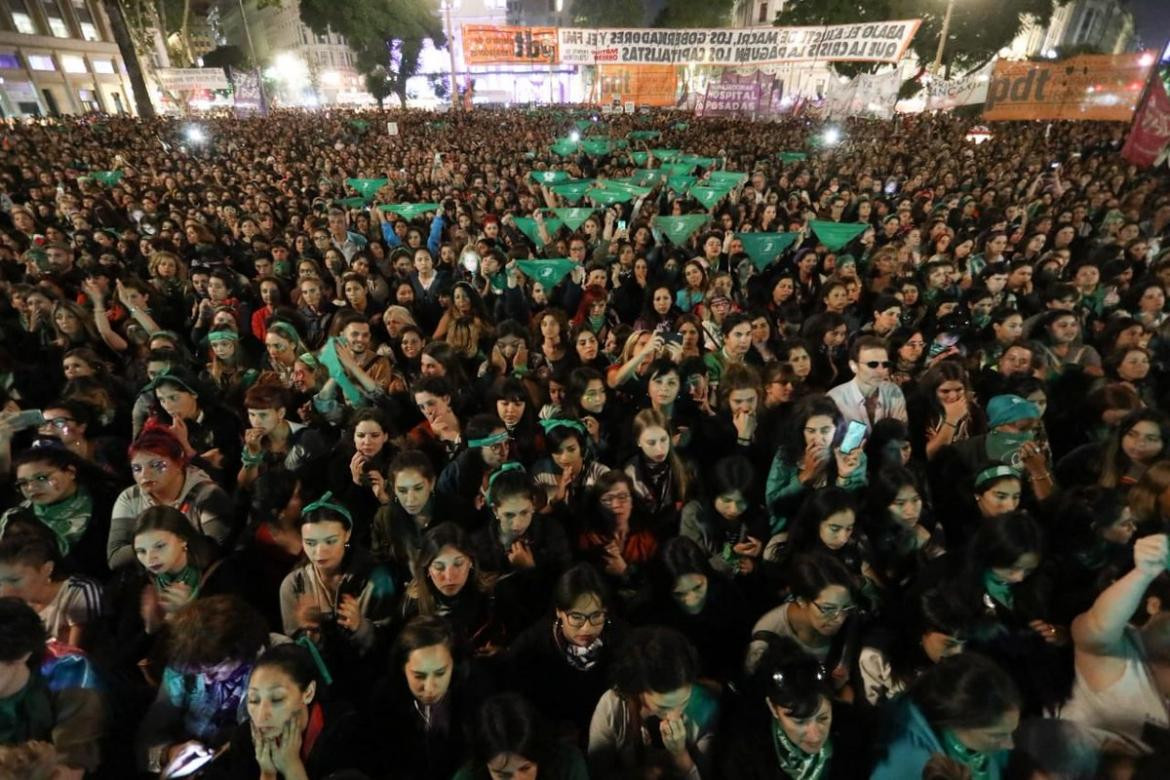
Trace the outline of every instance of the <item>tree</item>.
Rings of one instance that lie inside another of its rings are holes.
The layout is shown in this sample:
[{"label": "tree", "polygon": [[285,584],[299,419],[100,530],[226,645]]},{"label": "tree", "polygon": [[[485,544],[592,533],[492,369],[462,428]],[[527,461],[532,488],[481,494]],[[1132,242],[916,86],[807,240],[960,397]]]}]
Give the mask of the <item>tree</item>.
[{"label": "tree", "polygon": [[[318,35],[330,31],[343,35],[357,54],[357,69],[364,74],[372,74],[378,66],[384,68],[393,92],[406,105],[406,80],[418,72],[418,58],[424,39],[431,39],[436,47],[445,46],[446,42],[436,0],[304,0],[300,1],[300,19]],[[391,41],[401,42],[393,48],[398,55],[396,63],[391,57]]]},{"label": "tree", "polygon": [[369,73],[365,74],[364,80],[367,91],[374,97],[378,104],[379,111],[383,109],[385,99],[394,93],[393,86],[384,67],[380,67]]},{"label": "tree", "polygon": [[[1067,0],[1013,0],[1008,12],[1001,0],[955,0],[944,53],[944,64],[964,72],[977,68],[994,58],[1000,49],[1008,45],[1027,22],[1046,26],[1056,5],[1063,5]],[[843,24],[922,18],[922,23],[911,44],[911,48],[923,65],[933,64],[948,0],[873,0],[863,3],[852,0],[788,0],[775,22],[777,26]],[[835,70],[848,75],[864,70],[872,70],[873,66],[853,63],[834,63]]]},{"label": "tree", "polygon": [[666,4],[659,13],[654,22],[654,26],[676,28],[701,27],[723,27],[728,25],[735,0],[666,0]]},{"label": "tree", "polygon": [[588,28],[595,27],[641,27],[645,21],[644,5],[630,0],[575,0],[570,16],[572,26]]},{"label": "tree", "polygon": [[111,30],[129,77],[134,100],[139,117],[146,119],[153,118],[155,113],[143,73],[134,39],[120,0],[102,0],[103,7],[110,22]]},{"label": "tree", "polygon": [[202,56],[203,67],[214,67],[243,69],[249,65],[247,58],[240,47],[233,45],[222,45]]}]

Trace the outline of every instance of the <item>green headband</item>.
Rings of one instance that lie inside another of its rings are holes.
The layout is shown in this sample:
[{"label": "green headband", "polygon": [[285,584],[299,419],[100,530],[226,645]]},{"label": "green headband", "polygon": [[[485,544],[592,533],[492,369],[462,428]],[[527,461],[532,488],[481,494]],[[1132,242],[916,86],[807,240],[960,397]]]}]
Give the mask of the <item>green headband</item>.
[{"label": "green headband", "polygon": [[227,330],[219,330],[217,331],[213,331],[208,334],[208,339],[209,343],[214,343],[226,341],[239,341],[239,335],[235,331]]},{"label": "green headband", "polygon": [[311,353],[307,352],[298,356],[298,360],[307,366],[314,369],[318,367],[318,359]]},{"label": "green headband", "polygon": [[486,447],[501,443],[508,439],[507,431],[477,439],[469,439],[466,445],[470,448],[477,448]]},{"label": "green headband", "polygon": [[307,505],[302,509],[301,516],[306,517],[311,513],[320,509],[327,509],[335,512],[345,518],[348,524],[349,528],[353,529],[353,523],[352,516],[348,509],[341,505],[333,501],[333,495],[331,491],[326,491],[319,499]]},{"label": "green headband", "polygon": [[499,466],[489,477],[485,494],[490,503],[492,490],[495,481],[503,474],[513,471],[519,471],[523,473],[525,472],[523,465],[515,461],[509,461]]},{"label": "green headband", "polygon": [[978,473],[974,481],[974,487],[977,488],[991,481],[1001,478],[1010,477],[1020,479],[1021,475],[1017,469],[1006,465],[997,465],[985,469]]},{"label": "green headband", "polygon": [[294,327],[287,323],[282,321],[277,321],[269,324],[268,331],[276,331],[284,337],[296,343],[301,343],[301,337]]},{"label": "green headband", "polygon": [[581,422],[575,420],[562,418],[541,419],[539,422],[546,435],[556,428],[567,427],[577,431],[584,437],[588,436],[587,430]]},{"label": "green headband", "polygon": [[321,677],[323,684],[327,686],[332,685],[333,679],[318,649],[313,641],[306,635],[302,635],[294,642],[306,649],[311,657]]}]

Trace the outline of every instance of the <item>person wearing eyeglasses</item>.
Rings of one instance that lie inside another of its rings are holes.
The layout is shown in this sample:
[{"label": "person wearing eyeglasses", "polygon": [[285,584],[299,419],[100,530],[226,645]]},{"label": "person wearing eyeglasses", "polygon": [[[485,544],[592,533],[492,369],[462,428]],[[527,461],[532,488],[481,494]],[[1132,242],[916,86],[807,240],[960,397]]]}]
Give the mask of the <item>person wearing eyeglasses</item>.
[{"label": "person wearing eyeglasses", "polygon": [[[791,638],[828,669],[834,689],[841,698],[851,699],[850,680],[858,646],[858,621],[853,617],[858,610],[855,577],[841,562],[825,553],[815,552],[797,556],[786,566],[786,580],[790,586],[788,600],[763,615],[753,627],[752,636],[765,632]],[[766,642],[757,638],[748,645],[745,668],[750,675],[755,672],[766,649]]]},{"label": "person wearing eyeglasses", "polygon": [[572,742],[583,745],[595,704],[609,685],[610,668],[625,640],[628,625],[615,613],[609,585],[594,567],[586,563],[578,563],[561,574],[552,590],[552,609],[521,633],[509,647],[504,660],[507,678],[511,686],[528,697],[551,722],[556,732]]},{"label": "person wearing eyeglasses", "polygon": [[770,636],[759,666],[742,695],[732,700],[722,722],[716,748],[716,764],[720,776],[756,780],[846,780],[868,776],[869,750],[866,732],[851,714],[851,708],[834,700],[834,691],[827,669],[789,637]]},{"label": "person wearing eyeglasses", "polygon": [[231,499],[206,473],[190,462],[180,442],[167,429],[150,425],[129,447],[130,469],[136,484],[126,489],[119,495],[112,511],[107,548],[107,560],[111,570],[134,563],[133,530],[137,517],[148,507],[160,505],[178,508],[197,531],[221,545],[225,545],[234,531]]},{"label": "person wearing eyeglasses", "polygon": [[908,422],[905,398],[901,389],[889,379],[892,366],[885,340],[875,336],[863,336],[856,339],[850,349],[849,367],[854,373],[853,379],[830,390],[827,395],[836,403],[845,422],[856,420],[863,423],[871,430],[874,423],[886,417]]}]

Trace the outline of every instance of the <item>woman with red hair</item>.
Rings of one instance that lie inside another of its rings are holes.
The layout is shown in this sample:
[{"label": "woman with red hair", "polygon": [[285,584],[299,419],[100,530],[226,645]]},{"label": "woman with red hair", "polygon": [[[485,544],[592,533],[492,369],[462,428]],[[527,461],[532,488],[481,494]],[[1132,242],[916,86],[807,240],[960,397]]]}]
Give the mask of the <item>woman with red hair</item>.
[{"label": "woman with red hair", "polygon": [[229,496],[202,470],[190,464],[181,444],[168,430],[148,425],[129,448],[130,468],[136,484],[125,489],[115,502],[107,547],[108,562],[111,569],[134,563],[133,530],[136,519],[145,510],[153,506],[170,506],[179,510],[196,530],[221,546],[225,544],[232,530],[232,505]]}]

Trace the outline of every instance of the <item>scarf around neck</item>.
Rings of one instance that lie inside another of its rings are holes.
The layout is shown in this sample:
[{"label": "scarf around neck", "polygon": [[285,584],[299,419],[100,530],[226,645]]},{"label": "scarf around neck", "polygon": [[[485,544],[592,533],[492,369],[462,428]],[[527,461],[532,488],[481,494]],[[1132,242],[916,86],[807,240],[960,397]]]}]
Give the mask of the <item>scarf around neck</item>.
[{"label": "scarf around neck", "polygon": [[47,505],[30,504],[35,517],[55,532],[62,554],[67,554],[72,545],[80,539],[87,527],[93,510],[92,499],[85,489],[79,486],[72,497]]},{"label": "scarf around neck", "polygon": [[173,574],[164,572],[155,577],[155,585],[159,592],[178,582],[185,583],[190,589],[192,599],[196,598],[200,583],[201,573],[193,566],[189,564]]},{"label": "scarf around neck", "polygon": [[971,771],[971,780],[991,780],[992,776],[991,767],[991,754],[972,750],[961,743],[951,730],[947,730],[942,733],[942,741],[945,754],[966,766]]},{"label": "scarf around neck", "polygon": [[833,751],[831,737],[827,739],[820,750],[814,754],[806,753],[789,739],[778,722],[773,718],[772,727],[773,747],[782,772],[793,780],[818,780],[823,777],[832,757]]}]

